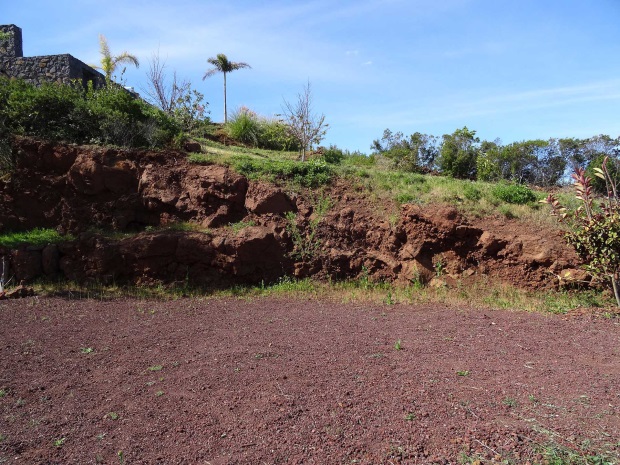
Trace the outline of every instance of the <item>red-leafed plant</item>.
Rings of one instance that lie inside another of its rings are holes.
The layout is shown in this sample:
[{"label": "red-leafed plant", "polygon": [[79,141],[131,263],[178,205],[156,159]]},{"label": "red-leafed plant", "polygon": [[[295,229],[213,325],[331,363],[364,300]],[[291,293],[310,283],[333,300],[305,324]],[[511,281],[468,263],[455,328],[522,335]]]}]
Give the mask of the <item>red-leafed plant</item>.
[{"label": "red-leafed plant", "polygon": [[573,246],[578,254],[585,261],[585,268],[594,280],[605,283],[611,283],[618,306],[620,306],[620,291],[619,287],[620,271],[620,201],[615,180],[611,175],[607,167],[608,158],[604,158],[601,168],[594,168],[594,174],[605,181],[607,194],[597,206],[595,202],[595,196],[590,177],[586,176],[584,169],[578,168],[572,176],[575,188],[576,198],[580,200],[580,206],[572,211],[562,206],[556,197],[552,193],[543,202],[550,204],[553,213],[560,221],[568,226],[568,230],[565,235],[568,243]]}]

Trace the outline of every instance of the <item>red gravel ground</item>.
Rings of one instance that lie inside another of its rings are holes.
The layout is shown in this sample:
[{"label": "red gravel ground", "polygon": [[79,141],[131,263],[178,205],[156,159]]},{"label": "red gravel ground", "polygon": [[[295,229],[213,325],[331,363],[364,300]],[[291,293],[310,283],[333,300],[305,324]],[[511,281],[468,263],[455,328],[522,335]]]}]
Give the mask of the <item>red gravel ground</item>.
[{"label": "red gravel ground", "polygon": [[438,306],[378,305],[258,298],[249,301],[229,299],[159,301],[129,300],[100,301],[34,298],[0,302],[0,463],[41,464],[393,464],[460,463],[543,463],[543,453],[566,447],[579,455],[608,453],[616,461],[620,455],[620,320],[597,317],[568,317]]}]

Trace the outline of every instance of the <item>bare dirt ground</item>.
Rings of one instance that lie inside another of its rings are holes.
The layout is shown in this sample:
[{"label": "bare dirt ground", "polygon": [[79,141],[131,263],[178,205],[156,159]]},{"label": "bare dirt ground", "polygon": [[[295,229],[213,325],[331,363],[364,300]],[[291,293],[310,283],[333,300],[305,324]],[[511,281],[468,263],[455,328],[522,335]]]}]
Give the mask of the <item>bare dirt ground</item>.
[{"label": "bare dirt ground", "polygon": [[98,301],[55,298],[33,298],[0,302],[0,463],[41,464],[354,464],[497,463],[542,463],[550,442],[581,455],[607,453],[617,460],[620,454],[620,320],[582,315],[575,317],[435,306],[382,305],[257,298],[249,301],[229,299],[159,301],[131,300]]}]

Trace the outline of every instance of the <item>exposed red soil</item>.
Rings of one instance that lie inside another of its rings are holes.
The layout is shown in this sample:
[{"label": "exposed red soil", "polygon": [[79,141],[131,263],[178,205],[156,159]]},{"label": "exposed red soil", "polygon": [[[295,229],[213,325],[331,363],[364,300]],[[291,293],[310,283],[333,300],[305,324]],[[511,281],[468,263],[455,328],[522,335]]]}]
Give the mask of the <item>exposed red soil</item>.
[{"label": "exposed red soil", "polygon": [[[285,188],[249,180],[225,166],[188,164],[185,152],[124,151],[110,148],[57,145],[30,139],[16,138],[13,145],[18,167],[11,177],[0,181],[0,230],[24,230],[36,227],[54,228],[77,235],[77,240],[63,244],[0,251],[0,255],[8,256],[11,272],[18,282],[40,278],[111,283],[180,282],[213,287],[274,281],[283,276],[347,279],[364,275],[374,279],[406,284],[414,281],[431,282],[441,267],[441,286],[492,276],[520,287],[547,288],[559,285],[557,277],[565,273],[580,277],[577,256],[564,243],[558,231],[500,218],[466,219],[452,206],[378,205],[341,179],[317,191],[303,190],[293,193]],[[184,220],[210,229],[206,232],[144,231],[149,227],[160,227]],[[300,258],[286,213],[296,213],[295,225],[304,240],[312,242],[312,252]],[[120,232],[135,231],[141,234],[120,239],[93,232],[92,228]],[[331,199],[331,206],[323,217],[317,217],[316,203],[319,196]],[[226,226],[243,220],[247,226],[236,233]],[[312,232],[313,220],[319,224]]]},{"label": "exposed red soil", "polygon": [[[184,299],[166,302],[143,300],[94,301],[53,298],[29,298],[0,302],[0,390],[0,462],[31,464],[330,464],[398,464],[457,463],[462,452],[485,463],[542,463],[537,447],[549,440],[582,454],[607,452],[620,459],[620,330],[618,320],[583,316],[576,318],[514,312],[432,306],[345,304],[322,301],[280,300]],[[402,350],[393,348],[398,339]]]}]

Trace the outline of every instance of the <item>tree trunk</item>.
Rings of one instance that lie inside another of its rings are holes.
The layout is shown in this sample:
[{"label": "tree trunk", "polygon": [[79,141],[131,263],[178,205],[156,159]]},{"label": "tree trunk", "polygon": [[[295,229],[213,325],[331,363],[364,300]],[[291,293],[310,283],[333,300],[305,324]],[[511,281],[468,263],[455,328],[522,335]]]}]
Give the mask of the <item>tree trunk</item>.
[{"label": "tree trunk", "polygon": [[227,121],[227,99],[226,94],[227,96],[226,87],[226,74],[224,71],[224,109],[225,117],[224,122],[226,125]]},{"label": "tree trunk", "polygon": [[620,307],[620,290],[618,284],[617,279],[615,275],[613,275],[611,279],[612,279],[612,285],[615,298],[616,298],[617,306]]}]

